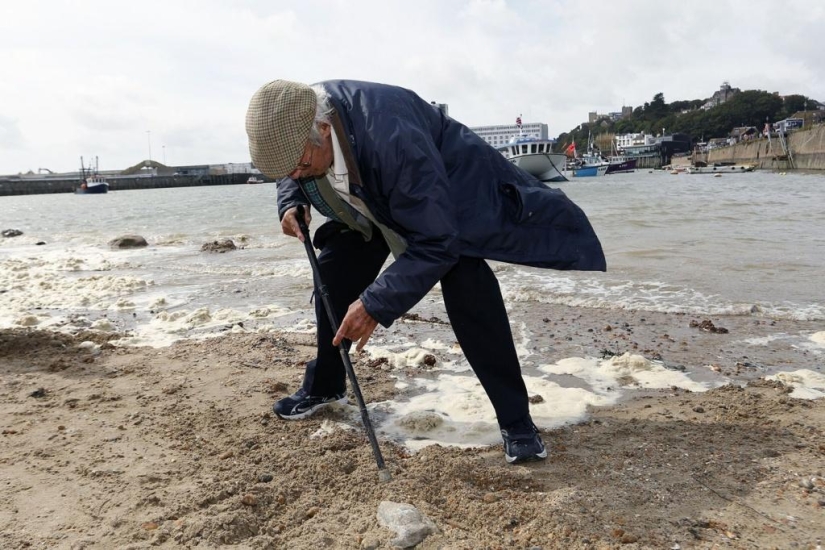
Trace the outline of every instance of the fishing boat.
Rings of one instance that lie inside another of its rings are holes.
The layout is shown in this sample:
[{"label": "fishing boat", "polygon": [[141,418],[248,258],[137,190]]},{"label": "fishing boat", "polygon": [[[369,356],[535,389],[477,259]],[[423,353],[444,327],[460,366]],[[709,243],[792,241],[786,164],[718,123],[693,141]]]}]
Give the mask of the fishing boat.
[{"label": "fishing boat", "polygon": [[90,165],[87,169],[84,165],[83,157],[80,157],[81,163],[81,182],[79,186],[75,191],[76,194],[99,194],[108,193],[109,189],[109,185],[105,177],[99,174],[97,157],[95,157],[95,163],[94,168]]},{"label": "fishing boat", "polygon": [[594,177],[606,175],[609,167],[609,163],[603,163],[599,164],[582,164],[578,166],[573,166],[571,171],[574,177]]},{"label": "fishing boat", "polygon": [[587,153],[578,156],[575,151],[575,144],[573,144],[573,149],[574,159],[570,166],[573,177],[594,177],[603,176],[608,174],[609,162],[603,159],[596,149],[591,138],[589,136]]},{"label": "fishing boat", "polygon": [[615,142],[612,142],[612,148],[613,154],[607,158],[608,165],[607,174],[630,172],[635,171],[637,163],[637,158],[630,158],[620,153],[616,146]]},{"label": "fishing boat", "polygon": [[633,172],[636,170],[637,160],[636,158],[631,158],[621,155],[614,155],[607,158],[608,165],[607,174]]},{"label": "fishing boat", "polygon": [[521,117],[517,117],[516,123],[519,129],[519,134],[512,137],[505,145],[498,147],[499,152],[512,163],[543,182],[555,182],[568,181],[563,172],[567,157],[562,153],[554,153],[552,150],[555,140],[535,138],[524,134],[521,125]]},{"label": "fishing boat", "polygon": [[250,176],[247,181],[247,184],[261,184],[265,183],[263,178],[259,178],[255,176]]}]

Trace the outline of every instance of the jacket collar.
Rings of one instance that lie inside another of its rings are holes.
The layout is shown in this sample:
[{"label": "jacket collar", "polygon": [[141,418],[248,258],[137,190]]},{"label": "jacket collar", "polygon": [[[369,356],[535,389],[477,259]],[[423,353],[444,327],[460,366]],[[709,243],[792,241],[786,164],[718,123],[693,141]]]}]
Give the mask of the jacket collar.
[{"label": "jacket collar", "polygon": [[331,115],[331,123],[338,138],[338,142],[346,165],[349,181],[351,183],[361,186],[362,182],[356,161],[354,157],[349,139],[350,135],[346,130],[336,108]]}]

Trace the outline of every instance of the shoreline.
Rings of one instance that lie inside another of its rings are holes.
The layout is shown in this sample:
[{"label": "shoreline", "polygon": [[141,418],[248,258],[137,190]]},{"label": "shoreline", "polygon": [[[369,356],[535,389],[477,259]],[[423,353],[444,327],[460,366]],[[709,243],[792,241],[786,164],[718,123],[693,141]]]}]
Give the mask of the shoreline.
[{"label": "shoreline", "polygon": [[[505,465],[500,445],[465,449],[434,445],[415,452],[379,437],[393,481],[380,485],[371,453],[352,406],[326,410],[304,421],[286,422],[272,417],[271,403],[297,389],[315,336],[296,333],[227,334],[213,339],[180,341],[166,348],[77,347],[94,333],[70,335],[21,329],[0,331],[0,405],[4,444],[0,454],[0,480],[8,497],[0,505],[0,545],[9,548],[130,548],[237,545],[242,548],[385,548],[395,534],[377,524],[376,511],[380,501],[406,502],[423,511],[439,528],[417,548],[783,548],[813,548],[825,535],[825,401],[791,398],[792,387],[762,378],[780,366],[789,370],[822,368],[823,348],[799,346],[806,335],[822,331],[822,323],[724,316],[707,319],[728,333],[706,331],[690,326],[693,316],[541,305],[540,311],[512,304],[515,336],[533,352],[524,369],[566,357],[591,355],[602,350],[633,351],[678,370],[734,383],[704,392],[643,389],[628,382],[626,395],[614,406],[591,408],[585,421],[541,432],[551,451],[547,461],[521,466]],[[399,397],[396,380],[421,375],[422,364],[388,370],[363,355],[353,359],[368,404]],[[452,333],[445,324],[410,319],[374,335],[374,339],[406,336],[417,342],[434,335],[452,343]],[[445,315],[425,304],[415,309],[421,320]],[[97,333],[94,338],[103,344],[111,335]]]}]

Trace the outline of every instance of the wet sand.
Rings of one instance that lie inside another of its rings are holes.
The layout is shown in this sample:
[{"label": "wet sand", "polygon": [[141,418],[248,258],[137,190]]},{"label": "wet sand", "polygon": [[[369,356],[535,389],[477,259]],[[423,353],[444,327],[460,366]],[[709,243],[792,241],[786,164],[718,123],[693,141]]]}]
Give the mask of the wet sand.
[{"label": "wet sand", "polygon": [[[530,346],[543,361],[631,351],[714,382],[737,382],[701,394],[680,390],[636,390],[615,407],[593,409],[587,421],[542,433],[551,450],[547,461],[515,467],[504,463],[501,445],[472,449],[431,446],[415,453],[383,439],[380,445],[394,479],[382,485],[364,432],[340,427],[358,417],[354,407],[334,408],[301,422],[282,422],[270,414],[271,403],[299,387],[305,361],[312,356],[312,336],[297,334],[231,334],[204,341],[183,341],[166,348],[113,348],[104,343],[121,335],[96,332],[71,336],[23,329],[0,331],[0,487],[0,548],[212,548],[230,544],[238,548],[388,548],[395,534],[379,525],[375,515],[381,501],[412,503],[435,523],[438,530],[417,547],[422,549],[537,548],[815,548],[825,532],[825,400],[793,399],[790,386],[762,379],[776,368],[822,370],[823,353],[782,336],[822,331],[822,323],[749,317],[714,317],[543,306],[543,310],[520,311],[518,303],[510,313],[532,331]],[[413,376],[428,366],[420,365],[390,372],[365,356],[354,356],[362,392],[369,403],[394,398],[396,377]],[[453,341],[449,327],[433,317],[447,318],[436,308],[423,305],[415,317],[399,322],[383,334]],[[88,339],[104,344],[99,351],[77,345]]]}]

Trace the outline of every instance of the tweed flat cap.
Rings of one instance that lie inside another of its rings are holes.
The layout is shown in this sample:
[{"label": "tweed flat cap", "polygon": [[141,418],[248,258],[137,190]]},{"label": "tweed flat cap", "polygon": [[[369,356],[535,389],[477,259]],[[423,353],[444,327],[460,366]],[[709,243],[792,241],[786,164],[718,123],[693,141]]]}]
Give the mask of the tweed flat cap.
[{"label": "tweed flat cap", "polygon": [[286,176],[294,171],[302,155],[315,117],[317,100],[315,92],[306,84],[282,80],[275,80],[264,85],[253,95],[246,116],[246,127],[251,157],[255,167],[270,178],[278,179]]}]

